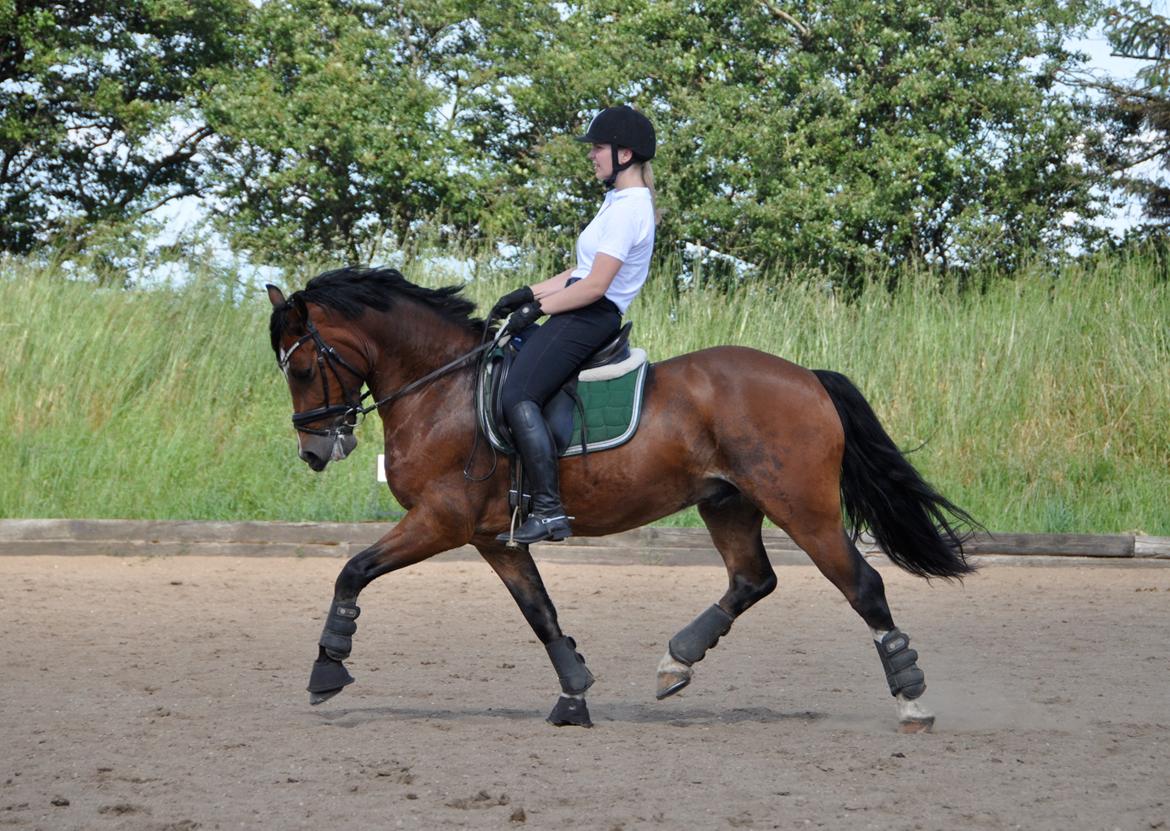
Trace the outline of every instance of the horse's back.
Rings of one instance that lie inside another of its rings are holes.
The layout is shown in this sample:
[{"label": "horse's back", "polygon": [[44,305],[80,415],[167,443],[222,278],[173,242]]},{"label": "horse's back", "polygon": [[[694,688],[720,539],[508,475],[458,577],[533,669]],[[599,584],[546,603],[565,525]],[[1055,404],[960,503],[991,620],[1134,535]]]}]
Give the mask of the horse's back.
[{"label": "horse's back", "polygon": [[715,399],[727,404],[748,406],[761,398],[773,407],[783,403],[786,407],[819,410],[827,403],[832,410],[832,404],[825,389],[812,371],[784,358],[750,347],[726,345],[708,348],[678,356],[653,364],[658,380],[670,386],[681,385],[701,393],[710,393]]},{"label": "horse's back", "polygon": [[748,347],[719,346],[681,355],[653,365],[654,382],[649,394],[655,409],[650,418],[660,413],[668,423],[679,417],[685,408],[703,420],[715,444],[721,447],[787,446],[791,453],[839,456],[843,448],[843,432],[835,406],[814,372],[782,357]]}]

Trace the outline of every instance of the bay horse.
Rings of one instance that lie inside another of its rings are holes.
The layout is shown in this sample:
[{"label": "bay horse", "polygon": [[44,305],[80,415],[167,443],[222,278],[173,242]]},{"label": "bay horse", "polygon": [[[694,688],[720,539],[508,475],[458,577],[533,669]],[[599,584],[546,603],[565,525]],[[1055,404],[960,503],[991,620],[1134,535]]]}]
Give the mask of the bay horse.
[{"label": "bay horse", "polygon": [[[931,729],[934,717],[921,698],[926,683],[908,636],[894,625],[878,572],[861,556],[854,542],[864,525],[893,562],[920,577],[960,578],[973,569],[963,554],[964,526],[977,527],[973,520],[924,481],[891,440],[863,396],[843,374],[810,370],[749,347],[717,346],[655,363],[648,370],[640,428],[623,447],[562,460],[561,487],[576,535],[599,536],[632,529],[695,505],[729,574],[727,592],[671,639],[657,669],[660,700],[690,684],[695,665],[744,612],[774,590],[778,581],[761,540],[764,517],[783,529],[853,606],[870,630],[905,733]],[[289,297],[269,284],[271,343],[291,392],[300,456],[315,472],[348,455],[357,443],[352,429],[359,415],[376,409],[383,423],[387,486],[407,512],[383,537],[348,560],[337,578],[308,688],[313,705],[329,699],[354,681],[342,662],[350,656],[361,590],[376,578],[469,543],[474,546],[504,583],[549,655],[562,689],[548,721],[558,725],[591,725],[584,694],[594,680],[573,639],[565,635],[529,550],[495,541],[511,525],[505,464],[479,478],[466,472],[478,446],[473,353],[481,351],[491,331],[456,287],[430,289],[414,285],[393,269],[346,268],[320,274]]]}]

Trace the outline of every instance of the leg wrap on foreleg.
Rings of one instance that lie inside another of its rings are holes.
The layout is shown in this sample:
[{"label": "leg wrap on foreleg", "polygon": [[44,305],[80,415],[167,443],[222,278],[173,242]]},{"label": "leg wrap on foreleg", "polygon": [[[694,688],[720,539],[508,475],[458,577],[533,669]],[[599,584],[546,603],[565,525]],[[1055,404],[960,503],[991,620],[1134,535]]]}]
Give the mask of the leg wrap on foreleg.
[{"label": "leg wrap on foreleg", "polygon": [[734,618],[717,605],[712,605],[670,640],[669,645],[669,652],[674,659],[688,666],[700,661],[709,649],[713,648],[722,636],[726,634],[731,628]]},{"label": "leg wrap on foreleg", "polygon": [[909,646],[909,637],[898,628],[894,628],[885,634],[880,641],[874,641],[887,678],[891,694],[895,696],[902,694],[908,701],[920,697],[925,689],[924,673],[916,664],[918,653]]},{"label": "leg wrap on foreleg", "polygon": [[352,636],[356,631],[356,620],[360,613],[360,608],[356,604],[348,603],[334,603],[327,617],[319,643],[329,657],[340,662],[349,656],[352,646]]},{"label": "leg wrap on foreleg", "polygon": [[584,693],[594,682],[594,677],[586,666],[584,657],[577,652],[575,641],[569,637],[563,637],[547,644],[546,649],[560,681],[563,693],[572,695]]}]

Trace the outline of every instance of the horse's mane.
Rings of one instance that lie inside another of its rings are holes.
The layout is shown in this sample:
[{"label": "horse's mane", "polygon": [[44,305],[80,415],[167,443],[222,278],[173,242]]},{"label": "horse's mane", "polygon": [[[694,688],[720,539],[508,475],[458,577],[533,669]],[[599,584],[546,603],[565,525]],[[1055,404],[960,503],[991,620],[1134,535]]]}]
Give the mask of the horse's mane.
[{"label": "horse's mane", "polygon": [[[392,268],[347,267],[322,273],[311,279],[303,289],[293,294],[289,299],[298,298],[335,310],[349,319],[357,319],[367,307],[383,312],[392,309],[396,300],[404,298],[421,303],[434,311],[445,320],[478,336],[483,334],[484,320],[470,316],[476,309],[475,304],[459,295],[462,287],[455,285],[434,289],[418,286],[405,279],[401,273]],[[278,350],[281,336],[286,326],[288,308],[274,310],[270,322],[270,330],[274,351]]]}]

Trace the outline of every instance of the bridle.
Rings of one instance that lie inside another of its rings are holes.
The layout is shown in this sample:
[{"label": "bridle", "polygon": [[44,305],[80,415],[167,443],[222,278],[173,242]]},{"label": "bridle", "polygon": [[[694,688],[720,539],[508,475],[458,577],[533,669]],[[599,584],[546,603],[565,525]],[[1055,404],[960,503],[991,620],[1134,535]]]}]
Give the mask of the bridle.
[{"label": "bridle", "polygon": [[[306,333],[296,340],[287,351],[282,351],[278,358],[278,365],[287,376],[290,359],[294,352],[306,342],[312,341],[316,349],[316,360],[321,378],[324,402],[322,406],[292,415],[293,426],[298,432],[332,438],[336,443],[344,435],[352,434],[358,418],[417,390],[457,368],[495,345],[495,339],[482,343],[475,349],[368,405],[363,406],[366,399],[372,397],[372,391],[368,389],[360,395],[346,387],[339,371],[340,367],[364,382],[364,374],[343,358],[331,345],[326,343],[310,319],[305,315]],[[330,404],[326,368],[331,372],[342,390],[344,403]],[[333,422],[327,428],[315,428],[308,425],[334,416]]]},{"label": "bridle", "polygon": [[[308,434],[335,438],[343,434],[352,433],[357,414],[361,412],[363,401],[369,393],[359,396],[354,393],[344,384],[339,368],[344,369],[359,379],[364,379],[363,374],[337,352],[335,348],[326,343],[310,319],[305,317],[306,332],[278,357],[278,365],[287,377],[290,360],[295,351],[311,339],[316,348],[316,360],[320,376],[324,404],[319,407],[292,415],[292,424],[297,431]],[[331,404],[326,370],[332,373],[342,391],[345,403]],[[331,417],[337,417],[329,428],[315,428],[308,425]]]}]

